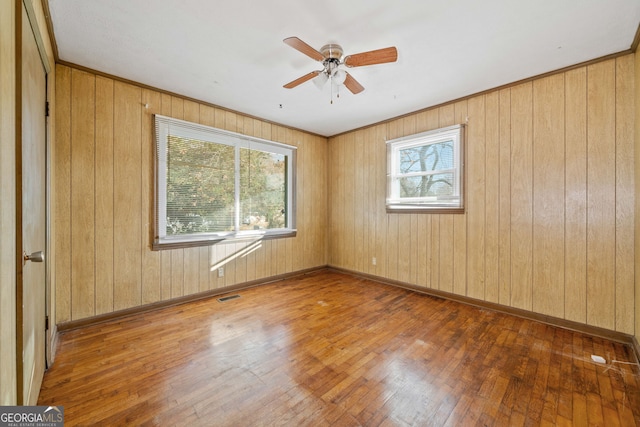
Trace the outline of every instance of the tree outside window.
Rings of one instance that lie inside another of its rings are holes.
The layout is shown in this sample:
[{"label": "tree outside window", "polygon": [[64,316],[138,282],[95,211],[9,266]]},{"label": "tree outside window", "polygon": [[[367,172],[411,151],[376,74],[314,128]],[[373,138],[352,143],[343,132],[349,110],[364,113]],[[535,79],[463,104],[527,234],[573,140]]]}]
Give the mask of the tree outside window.
[{"label": "tree outside window", "polygon": [[462,146],[463,129],[461,125],[450,127],[388,141],[388,177],[387,210],[401,212],[412,211],[460,211],[464,210],[463,199]]},{"label": "tree outside window", "polygon": [[186,241],[191,242],[202,240],[203,244],[218,239],[242,238],[249,234],[259,234],[267,236],[289,235],[295,231],[293,214],[295,147],[288,146],[161,116],[156,116],[157,161],[156,210],[156,248],[173,243]]}]

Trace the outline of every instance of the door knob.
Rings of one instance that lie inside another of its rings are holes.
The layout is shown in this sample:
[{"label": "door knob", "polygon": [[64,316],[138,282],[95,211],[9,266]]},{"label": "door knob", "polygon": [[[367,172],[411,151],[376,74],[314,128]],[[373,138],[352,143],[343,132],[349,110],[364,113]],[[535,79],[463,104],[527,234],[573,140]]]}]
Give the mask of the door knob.
[{"label": "door knob", "polygon": [[25,251],[23,257],[26,264],[26,261],[39,262],[44,262],[45,257],[43,251],[39,251],[32,253],[29,256]]}]

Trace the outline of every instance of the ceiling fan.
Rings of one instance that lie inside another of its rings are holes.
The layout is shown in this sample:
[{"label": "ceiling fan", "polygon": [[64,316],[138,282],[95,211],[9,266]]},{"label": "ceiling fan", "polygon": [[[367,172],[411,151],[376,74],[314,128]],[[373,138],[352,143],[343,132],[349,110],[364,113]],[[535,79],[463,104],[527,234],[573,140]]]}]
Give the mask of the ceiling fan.
[{"label": "ceiling fan", "polygon": [[354,94],[358,94],[364,90],[364,87],[351,76],[347,71],[340,67],[344,65],[349,68],[393,62],[397,61],[397,48],[391,47],[354,54],[343,57],[343,50],[341,46],[337,44],[328,44],[324,46],[318,51],[297,37],[290,37],[282,40],[288,45],[317,61],[321,62],[323,66],[322,70],[313,71],[284,85],[284,88],[291,89],[309,80],[314,79],[314,83],[320,88],[328,81],[330,80],[332,84],[339,85],[344,84],[345,87]]}]

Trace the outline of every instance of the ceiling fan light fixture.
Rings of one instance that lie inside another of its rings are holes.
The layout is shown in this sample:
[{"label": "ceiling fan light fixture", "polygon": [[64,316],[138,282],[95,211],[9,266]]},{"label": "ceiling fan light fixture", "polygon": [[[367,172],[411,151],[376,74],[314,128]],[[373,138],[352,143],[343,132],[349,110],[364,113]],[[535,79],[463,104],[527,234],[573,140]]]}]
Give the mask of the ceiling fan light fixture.
[{"label": "ceiling fan light fixture", "polygon": [[326,72],[321,72],[312,80],[316,87],[321,91],[323,87],[329,78]]},{"label": "ceiling fan light fixture", "polygon": [[332,83],[336,84],[337,85],[343,85],[346,78],[346,73],[345,71],[341,69],[337,69],[333,74],[332,79]]}]

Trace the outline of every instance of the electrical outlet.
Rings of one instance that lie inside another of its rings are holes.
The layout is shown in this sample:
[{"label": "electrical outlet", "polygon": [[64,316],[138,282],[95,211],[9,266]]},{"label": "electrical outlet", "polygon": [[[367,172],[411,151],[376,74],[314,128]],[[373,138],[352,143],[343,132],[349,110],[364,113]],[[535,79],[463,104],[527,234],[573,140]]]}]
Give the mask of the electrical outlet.
[{"label": "electrical outlet", "polygon": [[219,278],[224,277],[224,267],[219,267],[218,270],[218,276]]},{"label": "electrical outlet", "polygon": [[375,265],[373,266],[377,265],[377,261],[376,257],[373,257],[372,260],[372,265]]}]

